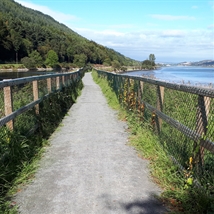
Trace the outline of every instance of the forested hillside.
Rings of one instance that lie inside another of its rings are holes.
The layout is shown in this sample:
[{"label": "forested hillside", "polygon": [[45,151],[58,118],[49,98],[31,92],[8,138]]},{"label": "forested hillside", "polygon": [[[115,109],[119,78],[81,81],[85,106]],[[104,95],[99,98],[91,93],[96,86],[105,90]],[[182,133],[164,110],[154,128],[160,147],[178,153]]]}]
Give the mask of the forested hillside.
[{"label": "forested hillside", "polygon": [[56,60],[60,63],[71,63],[75,66],[82,66],[87,63],[110,65],[113,63],[120,64],[120,66],[133,64],[135,61],[126,57],[111,49],[105,47],[92,41],[90,41],[79,35],[64,25],[56,21],[51,17],[42,13],[22,6],[12,0],[0,0],[0,63],[8,63],[24,61],[33,63],[37,65],[49,64],[47,58],[49,53],[50,58],[52,53],[56,53]]}]

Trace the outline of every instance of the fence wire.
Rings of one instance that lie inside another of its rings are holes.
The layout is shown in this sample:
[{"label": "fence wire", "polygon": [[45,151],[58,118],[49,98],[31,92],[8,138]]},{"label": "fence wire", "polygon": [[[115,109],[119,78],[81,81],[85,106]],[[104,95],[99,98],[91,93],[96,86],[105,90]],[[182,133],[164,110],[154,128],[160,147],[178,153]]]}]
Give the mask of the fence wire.
[{"label": "fence wire", "polygon": [[[57,93],[61,91],[61,94],[57,94],[59,98],[63,98],[65,102],[73,103],[76,96],[75,88],[70,88],[70,96],[63,95],[64,92],[67,93],[67,87],[76,85],[80,81],[84,74],[87,68],[83,68],[76,72],[58,74],[37,76],[33,77],[21,78],[13,80],[5,81],[0,82],[0,128],[6,124],[9,129],[13,130],[13,128],[16,128],[16,124],[19,124],[19,117],[21,121],[25,121],[24,114],[30,120],[25,124],[31,124],[30,115],[27,114],[33,110],[35,114],[39,114],[39,104],[45,99],[52,95],[52,93]],[[35,120],[32,119],[33,124]],[[17,128],[20,130],[20,127]]]},{"label": "fence wire", "polygon": [[11,89],[13,104],[13,111],[15,111],[23,106],[24,106],[33,101],[33,90],[32,83],[26,83],[24,84],[23,84],[11,87],[12,91]]},{"label": "fence wire", "polygon": [[[175,85],[163,82],[158,82],[151,79],[114,74],[109,72],[97,71],[99,76],[106,79],[117,95],[119,101],[124,108],[128,110],[132,110],[140,117],[145,121],[149,121],[154,126],[154,132],[158,134],[161,143],[163,147],[175,163],[179,165],[184,176],[192,176],[206,189],[214,193],[214,90],[175,84]],[[191,167],[191,174],[189,171]]]},{"label": "fence wire", "polygon": [[4,102],[4,95],[3,88],[0,88],[0,118],[1,118],[5,115]]}]

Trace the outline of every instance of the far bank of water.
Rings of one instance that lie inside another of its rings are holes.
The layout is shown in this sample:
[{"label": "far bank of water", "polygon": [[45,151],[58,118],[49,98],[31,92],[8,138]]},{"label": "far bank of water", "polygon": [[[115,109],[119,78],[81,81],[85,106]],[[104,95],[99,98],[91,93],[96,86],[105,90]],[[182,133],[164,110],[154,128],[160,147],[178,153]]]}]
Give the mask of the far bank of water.
[{"label": "far bank of water", "polygon": [[51,74],[58,72],[60,71],[52,70],[48,71],[50,70],[46,71],[0,71],[0,81],[4,80],[5,79],[11,79],[22,78],[32,76],[44,75]]},{"label": "far bank of water", "polygon": [[200,67],[194,66],[196,67],[190,66],[173,66],[169,67],[163,67],[157,70],[147,71],[140,70],[138,71],[129,72],[125,73],[126,75],[135,76],[142,76],[152,78],[163,81],[172,82],[182,84],[187,84],[201,86],[210,86],[214,87],[214,68]]}]

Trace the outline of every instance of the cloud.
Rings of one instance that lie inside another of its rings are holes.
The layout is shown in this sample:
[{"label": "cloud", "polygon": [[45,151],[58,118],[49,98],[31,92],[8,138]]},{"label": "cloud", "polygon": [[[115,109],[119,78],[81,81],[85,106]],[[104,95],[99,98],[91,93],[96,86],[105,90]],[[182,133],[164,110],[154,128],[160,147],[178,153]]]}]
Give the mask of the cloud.
[{"label": "cloud", "polygon": [[198,9],[198,6],[195,5],[190,8],[194,9]]},{"label": "cloud", "polygon": [[180,30],[165,30],[163,31],[161,36],[164,37],[184,37],[185,36],[185,32]]},{"label": "cloud", "polygon": [[87,38],[91,36],[91,37],[95,36],[99,37],[102,36],[111,38],[112,37],[123,37],[125,34],[121,32],[109,29],[104,30],[100,31],[93,30],[85,28],[75,28],[72,30],[77,31],[78,31],[78,32],[80,35],[85,34],[83,35],[88,35]]},{"label": "cloud", "polygon": [[56,20],[62,23],[68,22],[71,21],[77,20],[79,19],[75,16],[69,14],[65,14],[57,11],[54,11],[47,7],[42,5],[38,5],[30,2],[28,2],[21,0],[16,0],[16,2],[17,2],[24,6],[32,9],[37,10],[45,14],[47,14],[52,17]]},{"label": "cloud", "polygon": [[208,26],[208,29],[213,29],[214,28],[214,24],[212,24]]},{"label": "cloud", "polygon": [[122,24],[118,25],[109,25],[108,27],[112,28],[116,29],[114,28],[119,29],[128,29],[136,27],[134,26],[136,25],[128,24]]},{"label": "cloud", "polygon": [[104,30],[99,32],[101,33],[99,34],[106,36],[121,36],[119,37],[124,36],[124,33],[118,32],[119,31],[109,30]]},{"label": "cloud", "polygon": [[176,16],[170,15],[154,14],[150,14],[149,16],[156,19],[163,20],[171,21],[180,20],[195,20],[195,17],[189,16]]},{"label": "cloud", "polygon": [[136,59],[141,61],[147,58],[150,53],[154,53],[157,59],[157,60],[161,60],[170,61],[171,59],[179,61],[185,60],[194,61],[194,59],[199,59],[214,58],[213,51],[214,47],[213,40],[213,32],[209,30],[180,30],[176,29],[170,30],[148,30],[134,31],[127,33],[122,33],[119,31],[114,30],[93,31],[95,30],[86,29],[78,28],[80,29],[75,29],[75,31],[87,38],[97,42],[98,43],[113,49],[123,54],[128,57]]}]

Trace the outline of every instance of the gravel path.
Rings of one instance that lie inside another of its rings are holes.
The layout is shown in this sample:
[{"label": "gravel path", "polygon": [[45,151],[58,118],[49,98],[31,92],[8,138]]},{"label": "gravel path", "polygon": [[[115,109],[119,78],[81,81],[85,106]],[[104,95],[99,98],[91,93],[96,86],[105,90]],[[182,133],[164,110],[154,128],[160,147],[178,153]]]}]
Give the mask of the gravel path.
[{"label": "gravel path", "polygon": [[154,214],[165,213],[165,208],[152,196],[155,194],[160,194],[160,189],[154,184],[151,181],[147,167],[147,161],[143,160],[137,156],[136,151],[131,147],[127,145],[128,141],[127,125],[123,121],[118,121],[116,112],[108,107],[106,100],[99,87],[93,81],[90,73],[86,73],[83,79],[84,83],[84,88],[81,95],[72,107],[59,128],[51,137],[50,141],[51,145],[47,150],[41,161],[40,167],[33,182],[25,187],[16,195],[15,200],[18,206],[21,214],[108,214],[112,213],[117,214]]}]

